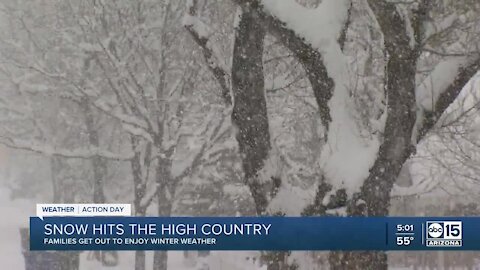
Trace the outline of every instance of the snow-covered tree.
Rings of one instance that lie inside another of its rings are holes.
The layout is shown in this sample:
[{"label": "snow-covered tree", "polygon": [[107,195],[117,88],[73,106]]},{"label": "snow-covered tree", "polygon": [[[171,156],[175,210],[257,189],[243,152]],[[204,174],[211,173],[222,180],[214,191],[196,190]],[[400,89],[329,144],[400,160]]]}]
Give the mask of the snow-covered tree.
[{"label": "snow-covered tree", "polygon": [[[325,132],[325,142],[318,145],[322,148],[318,164],[323,172],[312,204],[306,205],[305,214],[325,214],[328,209],[343,209],[346,215],[388,215],[390,193],[405,162],[415,153],[417,144],[425,139],[440,118],[470,79],[479,70],[480,58],[478,52],[478,3],[459,3],[455,1],[429,1],[393,2],[381,0],[353,1],[319,1],[315,3],[299,3],[295,1],[239,0],[234,2],[241,8],[236,23],[231,72],[214,72],[218,66],[206,52],[206,57],[214,74],[231,74],[233,101],[232,121],[237,128],[237,139],[243,160],[244,181],[250,188],[259,215],[275,212],[271,204],[282,191],[286,179],[279,178],[277,155],[272,149],[265,93],[263,61],[265,34],[273,35],[301,63],[314,95]],[[386,255],[382,253],[344,253],[332,254],[330,262],[333,269],[386,269]],[[189,12],[195,19],[188,19],[187,30],[196,30],[197,42],[208,53],[208,35],[202,22],[194,12]],[[367,49],[352,62],[352,48],[358,47],[357,43]],[[383,77],[379,86],[364,81],[374,77]],[[190,10],[194,10],[196,1],[190,1]],[[272,269],[283,268],[277,263],[273,263]],[[365,39],[369,46],[362,45],[361,39]],[[352,64],[363,67],[351,70]],[[357,89],[359,79],[364,88]],[[359,103],[369,107],[359,109]],[[378,50],[383,54],[379,61]],[[289,197],[288,204],[296,199]]]},{"label": "snow-covered tree", "polygon": [[[412,194],[442,183],[419,184],[417,175],[409,188],[396,185],[399,176],[418,170],[423,156],[438,158],[430,164],[441,174],[462,174],[462,188],[475,184],[478,170],[477,120],[478,98],[477,73],[480,66],[479,1],[423,0],[404,1],[376,0],[306,0],[158,1],[152,0],[130,1],[83,0],[18,2],[5,0],[1,5],[2,20],[9,24],[9,30],[0,37],[0,77],[6,90],[0,92],[0,144],[41,154],[51,158],[55,177],[62,180],[87,178],[92,181],[72,181],[86,187],[94,202],[103,202],[128,193],[137,215],[153,214],[167,216],[189,203],[200,205],[201,197],[209,197],[207,212],[249,213],[232,209],[252,202],[257,215],[341,215],[388,216],[391,194]],[[384,252],[345,252],[330,254],[330,268],[335,269],[384,269],[388,266]],[[288,253],[265,253],[269,269],[285,269],[303,264],[297,257]],[[166,252],[155,252],[153,269],[166,269]],[[145,252],[137,251],[135,269],[145,269]],[[233,199],[229,209],[218,207],[218,201]],[[112,182],[114,173],[122,176]],[[252,200],[245,200],[246,189]],[[57,190],[69,189],[56,185]]]},{"label": "snow-covered tree", "polygon": [[[65,108],[56,107],[57,113],[64,114],[63,110],[72,111],[72,132],[82,135],[77,141],[65,132],[65,124],[58,128],[59,133],[72,139],[61,145],[55,141],[47,141],[52,136],[46,136],[43,141],[28,136],[24,141],[17,140],[14,135],[4,136],[3,144],[57,157],[90,159],[93,167],[94,201],[104,202],[103,183],[107,168],[104,160],[118,160],[129,164],[133,182],[133,202],[135,214],[146,215],[148,207],[155,201],[158,216],[170,216],[180,183],[209,158],[210,151],[229,128],[226,124],[223,100],[210,90],[209,82],[200,83],[203,69],[196,64],[196,57],[190,53],[190,43],[183,41],[188,37],[181,24],[184,5],[173,1],[112,2],[94,1],[58,1],[50,3],[50,8],[56,11],[55,17],[49,17],[47,11],[31,14],[30,20],[34,21],[20,29],[25,37],[8,39],[8,42],[17,42],[23,45],[8,44],[4,59],[21,77],[22,83],[30,87],[27,97],[19,97],[20,103],[28,100],[34,95],[50,96],[68,104]],[[33,12],[34,6],[24,5],[19,10],[9,7],[8,14],[18,22],[24,18],[19,12]],[[154,269],[166,269],[166,252],[155,252]],[[136,269],[145,269],[145,252],[137,251]],[[30,114],[33,123],[52,121],[52,117]],[[188,156],[176,150],[179,144],[187,144],[180,149],[190,152]],[[75,125],[77,115],[84,118],[80,128]],[[24,114],[33,107],[18,108]],[[49,102],[43,101],[38,107],[45,106]],[[185,160],[177,161],[180,154]],[[51,127],[42,127],[51,132]],[[49,18],[46,22],[40,18]],[[114,147],[108,146],[113,141]]]}]

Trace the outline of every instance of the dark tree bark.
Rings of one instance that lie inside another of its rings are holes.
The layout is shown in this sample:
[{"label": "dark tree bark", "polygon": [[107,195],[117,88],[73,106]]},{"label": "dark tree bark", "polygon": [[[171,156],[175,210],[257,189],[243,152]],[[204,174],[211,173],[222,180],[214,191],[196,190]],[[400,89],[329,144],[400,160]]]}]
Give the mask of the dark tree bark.
[{"label": "dark tree bark", "polygon": [[[158,216],[162,217],[167,217],[171,215],[172,209],[172,202],[176,192],[176,184],[173,180],[171,175],[171,171],[172,161],[170,157],[172,153],[168,153],[168,157],[164,158],[159,158],[156,171],[156,182],[158,190],[157,192],[157,196]],[[168,253],[165,251],[155,251],[154,253],[153,270],[166,270],[168,261]]]},{"label": "dark tree bark", "polygon": [[[142,200],[146,194],[146,181],[144,181],[144,177],[142,167],[141,153],[138,148],[139,140],[133,136],[130,138],[133,151],[134,151],[134,155],[131,160],[130,163],[133,179],[134,201],[134,210],[136,216],[144,216],[146,211],[146,207],[142,204]],[[147,152],[145,155],[146,157],[143,163],[143,166],[147,167],[150,165],[144,163],[149,161],[150,155],[148,154],[151,150],[151,144],[147,144],[145,151]]]},{"label": "dark tree bark", "polygon": [[58,176],[59,168],[59,164],[60,162],[58,157],[50,157],[50,168],[52,181],[53,195],[53,203],[65,203],[63,200],[63,194],[62,196],[63,188],[62,181]]},{"label": "dark tree bark", "polygon": [[[131,141],[132,148],[134,151],[134,155],[130,162],[132,173],[133,179],[134,201],[133,200],[135,215],[138,216],[145,216],[146,212],[146,208],[142,204],[142,198],[144,198],[146,191],[146,182],[143,181],[144,177],[142,171],[142,165],[141,154],[138,149],[139,140],[132,135],[130,139]],[[145,257],[145,251],[137,250],[135,253],[135,261],[134,270],[144,270],[146,266]],[[150,151],[149,150],[151,146],[147,145],[146,151]]]},{"label": "dark tree bark", "polygon": [[[235,35],[232,66],[232,89],[234,100],[232,116],[232,122],[238,129],[236,137],[241,155],[245,181],[248,186],[254,200],[256,211],[259,216],[266,214],[269,202],[274,195],[275,191],[281,183],[281,179],[260,179],[259,173],[263,168],[271,150],[269,126],[264,85],[263,54],[265,30],[258,18],[258,7],[256,2],[252,1],[249,6],[244,6]],[[264,257],[268,270],[281,270],[288,269],[288,264],[286,263],[287,253],[283,252],[267,253]],[[271,188],[267,188],[266,182],[272,182]]]},{"label": "dark tree bark", "polygon": [[[430,0],[422,0],[411,21],[414,32],[413,42],[407,31],[406,23],[394,3],[381,0],[367,0],[384,35],[384,44],[387,63],[385,73],[385,88],[388,112],[383,140],[376,159],[359,193],[348,199],[344,190],[337,190],[331,199],[332,205],[322,205],[323,198],[331,188],[327,179],[319,186],[315,203],[303,212],[307,215],[323,215],[327,209],[347,206],[348,214],[354,216],[388,216],[391,190],[404,163],[415,150],[412,140],[416,121],[415,82],[417,60],[421,52],[423,35],[423,22],[427,16]],[[262,70],[259,63],[255,64],[255,59],[259,59],[260,36],[252,38],[261,32],[254,31],[256,22],[262,24],[290,50],[302,64],[313,89],[320,111],[322,121],[327,128],[331,120],[328,105],[335,84],[329,76],[320,53],[279,20],[263,11],[257,0],[235,0],[244,10],[236,36],[232,72],[232,81],[234,100],[233,122],[240,129],[237,138],[243,158],[243,164],[247,181],[251,190],[260,215],[264,213],[269,199],[259,183],[255,181],[258,172],[262,167],[270,148],[266,141],[261,141],[268,136],[268,121],[263,107],[264,101],[256,89],[263,88],[263,77],[259,79]],[[454,82],[440,96],[433,112],[428,112],[418,134],[419,140],[431,129],[444,111],[455,99],[465,84],[479,68],[479,59],[472,64],[462,69]],[[383,252],[332,252],[330,259],[331,269],[387,269],[387,255]],[[343,48],[349,23],[348,19],[339,39],[339,44]],[[248,107],[256,102],[261,106]],[[271,264],[270,269],[278,268],[275,264]],[[256,94],[260,97],[256,100],[252,100]],[[262,147],[258,148],[258,142],[262,142]]]},{"label": "dark tree bark", "polygon": [[263,48],[264,44],[265,30],[257,19],[257,15],[254,11],[256,7],[252,4],[254,6],[244,7],[235,35],[232,66],[232,86],[234,101],[232,116],[232,122],[238,129],[236,137],[242,157],[242,161],[245,177],[245,181],[251,192],[255,203],[257,214],[261,215],[265,214],[268,204],[268,198],[258,174],[263,167],[271,148],[264,84],[263,57]]},{"label": "dark tree bark", "polygon": [[139,250],[135,251],[135,262],[134,269],[137,270],[144,270],[146,265],[145,264],[145,251],[142,251]]},{"label": "dark tree bark", "polygon": [[470,64],[465,67],[461,68],[453,83],[439,96],[432,111],[427,111],[425,113],[422,125],[419,129],[417,141],[420,141],[435,125],[443,113],[449,106],[457,97],[462,89],[468,82],[480,69],[480,57],[478,57]]},{"label": "dark tree bark", "polygon": [[368,216],[381,216],[388,215],[388,210],[390,198],[390,191],[404,163],[412,152],[411,139],[416,118],[415,85],[417,60],[419,54],[415,46],[411,46],[411,41],[406,29],[405,23],[394,4],[375,0],[369,0],[370,4],[384,34],[384,40],[387,62],[385,73],[386,79],[385,83],[387,99],[387,117],[383,141],[379,150],[378,156],[361,190],[362,196],[366,203]]},{"label": "dark tree bark", "polygon": [[166,270],[167,268],[168,259],[168,255],[167,251],[155,251],[154,253],[153,270]]},{"label": "dark tree bark", "polygon": [[[281,183],[281,179],[260,179],[259,173],[263,168],[271,150],[269,126],[264,85],[263,54],[265,30],[258,18],[258,7],[256,2],[252,1],[249,5],[244,7],[235,35],[232,66],[232,89],[234,100],[234,105],[232,115],[232,122],[238,129],[236,137],[239,145],[245,177],[245,181],[249,188],[255,203],[257,215],[266,215],[270,199],[275,195],[275,191]],[[289,267],[286,261],[288,254],[284,252],[274,252],[263,255],[269,270],[285,270]],[[264,183],[273,182],[270,188]]]},{"label": "dark tree bark", "polygon": [[[318,107],[322,123],[327,130],[331,121],[330,110],[328,106],[328,102],[332,96],[334,85],[333,79],[329,77],[326,67],[324,64],[322,55],[306,41],[292,30],[287,27],[282,21],[266,13],[257,1],[251,0],[252,1],[235,0],[236,3],[243,7],[255,7],[250,11],[261,24],[265,26],[269,33],[276,37],[280,42],[294,54],[296,58],[302,65],[310,82]],[[342,44],[345,41],[341,40]]]},{"label": "dark tree bark", "polygon": [[[106,160],[97,155],[93,157],[92,156],[91,160],[93,172],[93,199],[94,203],[105,203],[104,184],[104,180],[106,176],[107,172],[107,167]],[[92,146],[98,149],[100,144],[99,139],[98,131],[95,126],[95,122],[94,113],[92,109],[88,99],[86,97],[81,101],[85,117],[85,123],[87,131],[89,143]]]},{"label": "dark tree bark", "polygon": [[[90,159],[93,173],[93,203],[105,203],[106,199],[104,191],[104,182],[107,176],[107,160],[99,155],[95,155]],[[92,146],[98,150],[100,145],[99,136],[99,132],[95,124],[94,112],[89,100],[86,97],[81,100],[81,105],[84,113],[85,119],[85,123],[87,131],[88,138],[90,146]],[[106,262],[106,256],[109,252],[113,257],[118,258],[116,251],[100,252],[102,251],[95,251],[94,254],[96,260],[101,261],[104,265]]]},{"label": "dark tree bark", "polygon": [[[406,23],[398,12],[395,5],[382,0],[369,0],[370,7],[375,15],[384,35],[384,44],[387,63],[385,71],[385,84],[387,99],[387,117],[383,140],[376,159],[365,182],[361,188],[361,192],[350,201],[347,210],[349,215],[386,216],[390,205],[390,193],[394,183],[404,163],[414,150],[411,141],[416,118],[415,85],[416,68],[419,52],[417,46],[411,46],[410,37],[406,31]],[[332,269],[388,269],[387,257],[385,252],[345,252],[344,254],[332,253],[331,263],[338,262],[332,265]]]},{"label": "dark tree bark", "polygon": [[[366,205],[357,204],[358,200],[351,200],[349,207],[349,215],[368,215],[372,216],[381,215],[388,215],[388,206],[390,202],[390,194],[393,184],[398,176],[400,169],[408,158],[415,150],[415,145],[408,146],[403,144],[402,140],[410,139],[408,134],[412,135],[410,118],[413,117],[404,115],[403,118],[395,119],[395,115],[402,117],[399,110],[391,117],[387,118],[387,129],[390,128],[390,132],[385,134],[386,138],[380,149],[379,157],[372,168],[369,176],[365,182],[360,195],[356,198],[365,200]],[[434,127],[440,117],[448,107],[457,97],[464,86],[480,68],[480,58],[478,58],[469,65],[459,70],[455,80],[442,92],[435,105],[434,111],[426,115],[424,122],[420,129],[418,140],[419,141]],[[349,252],[345,253],[333,252],[330,257],[331,269],[387,269],[387,255],[383,252]],[[402,89],[397,83],[387,84],[387,87],[395,87]],[[395,73],[387,72],[387,78],[395,77]],[[407,127],[391,127],[395,123],[399,123],[398,126],[405,125]],[[400,141],[399,145],[395,146],[395,139]],[[394,158],[387,153],[395,153]],[[400,62],[400,60],[390,59],[388,61],[396,61]],[[394,139],[387,140],[389,137]],[[392,70],[400,70],[398,68]]]},{"label": "dark tree bark", "polygon": [[[207,37],[203,36],[195,29],[194,25],[188,24],[185,27],[192,37],[195,42],[199,45],[202,50],[203,55],[206,63],[208,67],[215,79],[218,83],[221,89],[222,97],[227,105],[232,105],[232,98],[230,92],[230,87],[228,79],[228,74],[220,65],[214,55],[213,50],[208,44],[209,40]],[[197,15],[197,0],[192,0],[192,3],[187,7],[189,16],[196,17]]]}]

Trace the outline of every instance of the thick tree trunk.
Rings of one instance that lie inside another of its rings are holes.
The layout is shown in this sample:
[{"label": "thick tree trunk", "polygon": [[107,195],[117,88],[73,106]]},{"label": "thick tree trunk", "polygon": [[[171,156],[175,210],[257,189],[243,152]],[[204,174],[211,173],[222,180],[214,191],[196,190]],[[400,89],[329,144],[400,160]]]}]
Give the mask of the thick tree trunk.
[{"label": "thick tree trunk", "polygon": [[[271,150],[269,127],[264,84],[263,53],[265,30],[258,19],[257,8],[258,2],[252,1],[249,6],[242,7],[243,11],[235,35],[232,66],[232,86],[234,101],[232,116],[232,122],[238,129],[236,136],[242,158],[245,181],[249,188],[253,198],[258,215],[265,215],[271,195],[273,194],[272,189],[268,190],[265,182],[272,181],[274,186],[278,186],[280,181],[273,181],[273,179],[260,179],[259,173],[263,168]],[[276,252],[264,255],[268,270],[283,270],[288,268],[286,261],[287,253],[281,252]]]},{"label": "thick tree trunk", "polygon": [[[423,35],[422,23],[428,16],[428,8],[431,2],[422,0],[411,21],[414,32],[413,38],[407,31],[407,23],[397,9],[396,4],[381,0],[367,0],[383,33],[387,59],[386,76],[386,92],[388,100],[388,114],[383,142],[379,150],[378,157],[365,181],[360,193],[355,195],[348,203],[348,215],[380,216],[388,215],[391,189],[404,163],[413,152],[416,146],[411,145],[415,119],[415,83],[416,63],[421,50]],[[315,94],[323,122],[327,128],[330,121],[328,103],[333,87],[333,82],[328,76],[320,53],[307,44],[282,22],[272,16],[267,14],[260,9],[256,9],[256,17],[268,28],[269,32],[277,37],[285,46],[291,50],[304,67]],[[335,252],[331,254],[330,261],[332,269],[387,269],[387,258],[384,252],[349,252],[343,253]],[[454,83],[440,96],[433,113],[428,114],[421,128],[417,139],[421,139],[433,126],[443,112],[456,97],[465,83],[478,69],[479,63],[474,63],[461,71]],[[329,205],[325,206],[321,203],[326,192],[332,188],[327,184],[320,187],[314,204],[305,210],[305,214],[324,214]],[[245,8],[258,1],[243,1],[237,0],[236,3]],[[336,201],[343,201],[342,205],[336,206],[345,206],[347,200],[337,200],[341,197],[341,190],[337,190]],[[343,48],[348,21],[339,42]]]},{"label": "thick tree trunk", "polygon": [[[331,119],[330,110],[328,106],[328,102],[332,96],[334,85],[333,79],[329,76],[321,53],[304,40],[304,39],[292,30],[287,27],[282,21],[266,12],[259,5],[259,1],[255,0],[246,1],[242,0],[235,0],[235,2],[244,8],[252,8],[250,12],[255,19],[267,29],[269,33],[276,37],[287,48],[295,55],[296,59],[300,62],[304,69],[311,85],[318,107],[320,117],[327,130]],[[344,43],[344,38],[341,38],[341,43]]]},{"label": "thick tree trunk", "polygon": [[[146,186],[144,180],[143,182],[142,167],[141,154],[138,150],[138,140],[132,136],[131,141],[132,149],[134,149],[134,155],[130,162],[132,173],[133,179],[134,201],[133,200],[135,215],[138,216],[145,216],[146,212],[146,208],[141,204],[146,192]],[[135,253],[135,270],[145,270],[145,251],[137,250]]]},{"label": "thick tree trunk", "polygon": [[139,250],[135,251],[135,263],[134,268],[135,266],[135,270],[145,270],[146,265],[145,264],[145,251],[144,251]]},{"label": "thick tree trunk", "polygon": [[[402,44],[398,42],[387,50],[390,55],[387,64],[387,81],[386,85],[388,100],[388,113],[384,135],[384,140],[379,150],[378,156],[372,168],[368,177],[364,183],[361,190],[362,196],[366,203],[368,216],[383,216],[388,215],[388,210],[390,203],[390,192],[396,179],[404,163],[412,153],[415,147],[411,144],[413,130],[416,118],[415,91],[416,59],[416,54],[410,48],[407,41],[403,41],[407,43],[402,48]],[[395,45],[396,49],[392,49]]]},{"label": "thick tree trunk", "polygon": [[165,270],[167,269],[168,261],[168,255],[167,251],[155,251],[154,254],[153,270]]},{"label": "thick tree trunk", "polygon": [[[90,159],[93,173],[93,202],[101,204],[106,202],[106,199],[104,191],[104,181],[107,175],[107,161],[99,155],[95,155]],[[87,98],[82,99],[82,106],[84,111],[85,119],[85,123],[87,131],[90,146],[94,147],[98,149],[100,145],[99,136],[95,123],[94,113],[90,104]],[[95,259],[105,264],[106,262],[106,252],[96,251],[94,253]],[[117,255],[116,251],[110,251],[111,255],[116,257]]]},{"label": "thick tree trunk", "polygon": [[[173,203],[173,199],[176,191],[171,174],[172,159],[168,158],[160,158],[157,167],[156,173],[156,177],[157,185],[159,188],[157,195],[158,216],[162,217],[167,217],[171,215]],[[153,270],[167,270],[168,257],[168,253],[165,251],[155,251],[154,254],[153,266]]]},{"label": "thick tree trunk", "polygon": [[[64,183],[68,180],[65,176],[65,171],[69,169],[65,162],[62,158],[54,156],[50,158],[50,165],[53,190],[53,203],[74,203],[74,188],[71,183],[68,184]],[[52,267],[59,266],[59,270],[68,269],[79,269],[79,252],[69,252],[59,251],[50,253],[40,252],[30,252],[28,247],[24,253],[27,269],[32,269],[36,268],[38,263],[44,263],[46,257],[50,257],[49,263],[51,263]],[[22,237],[22,246],[25,241],[28,243],[29,239],[28,231],[21,229],[20,233]]]},{"label": "thick tree trunk", "polygon": [[51,157],[51,173],[53,189],[53,199],[54,203],[75,203],[75,198],[76,190],[74,178],[71,171],[72,169],[67,161],[63,157]]},{"label": "thick tree trunk", "polygon": [[263,58],[263,51],[265,31],[254,16],[253,7],[245,7],[242,14],[237,28],[235,34],[232,65],[232,87],[234,99],[234,105],[232,115],[232,122],[238,129],[236,136],[239,145],[239,149],[242,156],[242,163],[245,176],[245,182],[249,187],[255,203],[257,214],[261,215],[265,213],[268,203],[267,195],[263,189],[261,181],[258,177],[258,173],[262,169],[270,151],[270,137],[264,83]]},{"label": "thick tree trunk", "polygon": [[[415,84],[418,53],[418,47],[412,45],[411,38],[406,32],[406,23],[396,9],[395,4],[374,0],[369,0],[370,5],[378,20],[383,32],[387,60],[385,89],[388,101],[387,106],[388,110],[383,142],[379,149],[378,156],[369,174],[362,187],[361,191],[349,205],[348,210],[348,215],[387,216],[390,204],[390,193],[394,183],[397,178],[404,163],[413,152],[412,139],[413,129],[416,121]],[[346,252],[337,260],[340,265],[339,269],[371,269],[380,270],[388,268],[386,252]],[[339,254],[333,253],[331,261]]]},{"label": "thick tree trunk", "polygon": [[[104,184],[104,180],[106,176],[107,172],[107,167],[106,160],[101,157],[97,155],[93,157],[92,156],[91,160],[93,172],[93,199],[94,203],[105,203]],[[96,148],[100,146],[98,131],[95,126],[95,121],[93,112],[88,100],[85,97],[82,102],[85,118],[85,123],[87,131],[89,142],[90,145]]]},{"label": "thick tree trunk", "polygon": [[104,203],[107,201],[106,200],[104,192],[104,180],[106,176],[107,171],[106,160],[98,156],[96,156],[91,159],[92,164],[94,180],[93,184],[93,199],[94,203]]},{"label": "thick tree trunk", "polygon": [[[384,149],[389,149],[388,144],[392,145],[393,139],[385,141],[379,154],[379,158],[371,170],[371,174],[365,183],[362,192],[366,198],[366,209],[350,206],[349,210],[349,214],[354,215],[387,215],[390,199],[389,194],[402,166],[414,149],[414,146],[405,147],[396,155],[394,159],[389,158]],[[421,129],[418,139],[422,139],[428,131],[432,129],[442,114],[456,98],[465,85],[470,79],[480,68],[480,58],[474,60],[471,64],[459,70],[456,79],[441,94],[435,105],[435,110],[430,119],[427,118]],[[353,252],[343,253],[333,252],[330,257],[331,269],[387,269],[387,258],[384,252]],[[408,121],[404,122],[400,121],[396,129],[408,129],[403,133],[392,127],[387,126],[386,138],[401,138],[403,136],[406,140],[411,123]],[[398,72],[400,78],[407,79],[401,72],[400,67],[408,70],[405,72],[412,72],[414,63],[408,60],[402,65],[399,60],[390,59],[388,60],[397,62],[396,67],[392,63],[392,68]],[[399,87],[412,84],[413,78],[410,82],[399,80],[394,80],[392,84],[387,84],[387,87],[392,87],[400,89]],[[390,73],[389,78],[395,77],[396,72]],[[402,119],[404,121],[413,116],[409,115]],[[387,119],[387,123],[394,120]],[[394,147],[390,145],[390,150]],[[404,92],[409,89],[403,89]]]},{"label": "thick tree trunk", "polygon": [[57,157],[51,157],[50,160],[51,177],[52,181],[53,199],[53,203],[65,203],[63,200],[63,196],[62,194],[63,188],[62,182],[58,175],[59,169],[59,158]]},{"label": "thick tree trunk", "polygon": [[134,155],[130,162],[132,173],[133,179],[134,201],[133,199],[135,215],[140,216],[144,216],[146,211],[145,207],[141,204],[142,200],[145,196],[146,192],[146,178],[144,182],[144,179],[142,169],[141,153],[138,150],[138,139],[131,137],[131,141],[132,149],[134,149]]}]

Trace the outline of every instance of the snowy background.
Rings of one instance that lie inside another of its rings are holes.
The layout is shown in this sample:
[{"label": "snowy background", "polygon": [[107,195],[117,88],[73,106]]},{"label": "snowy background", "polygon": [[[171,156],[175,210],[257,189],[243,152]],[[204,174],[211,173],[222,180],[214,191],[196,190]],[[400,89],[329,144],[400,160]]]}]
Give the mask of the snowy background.
[{"label": "snowy background", "polygon": [[[476,0],[424,0],[402,1],[364,0],[241,0],[217,1],[195,0],[176,1],[164,0],[34,0],[30,1],[0,0],[0,215],[5,218],[0,225],[0,269],[25,269],[19,229],[27,227],[36,203],[131,203],[137,216],[189,216],[316,215],[479,216],[480,210],[480,2]],[[336,258],[327,252],[304,252],[282,253],[276,260],[269,252],[211,252],[207,257],[195,252],[185,253],[121,252],[115,266],[107,266],[91,252],[81,252],[79,269],[175,270],[260,269],[368,269],[420,269],[472,269],[480,257],[478,253],[388,253],[388,260],[380,253],[367,254],[370,265],[363,265],[354,259]]]}]

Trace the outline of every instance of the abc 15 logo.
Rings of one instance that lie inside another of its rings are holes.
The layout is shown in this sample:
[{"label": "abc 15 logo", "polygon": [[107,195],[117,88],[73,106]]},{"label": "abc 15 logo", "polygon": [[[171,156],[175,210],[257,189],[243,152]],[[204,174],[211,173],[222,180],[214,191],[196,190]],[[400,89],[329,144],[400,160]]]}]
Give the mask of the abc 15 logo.
[{"label": "abc 15 logo", "polygon": [[426,226],[427,235],[427,239],[433,239],[458,240],[462,240],[462,221],[427,221]]}]

